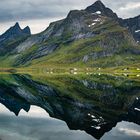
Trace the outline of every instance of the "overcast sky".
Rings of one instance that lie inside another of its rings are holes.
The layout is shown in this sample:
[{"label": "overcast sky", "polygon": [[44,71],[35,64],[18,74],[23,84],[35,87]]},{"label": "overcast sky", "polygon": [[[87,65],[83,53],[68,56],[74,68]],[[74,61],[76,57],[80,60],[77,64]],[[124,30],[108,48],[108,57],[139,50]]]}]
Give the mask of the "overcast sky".
[{"label": "overcast sky", "polygon": [[[48,26],[50,22],[66,17],[66,16],[70,10],[77,9],[83,9],[92,4],[97,0],[0,0],[0,34],[1,34],[7,29],[18,21],[20,24],[22,28],[28,25],[31,29],[32,33],[37,33],[43,31]],[[106,6],[110,8],[120,16],[120,17],[125,18],[131,17],[135,16],[140,15],[140,0],[122,0],[124,1],[118,0],[102,0],[102,1]]]}]

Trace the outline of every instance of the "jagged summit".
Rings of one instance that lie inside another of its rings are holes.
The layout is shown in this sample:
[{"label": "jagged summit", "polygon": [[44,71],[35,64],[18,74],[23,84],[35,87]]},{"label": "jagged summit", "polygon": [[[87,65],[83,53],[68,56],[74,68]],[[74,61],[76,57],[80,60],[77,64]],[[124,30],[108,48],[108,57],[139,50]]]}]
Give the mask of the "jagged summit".
[{"label": "jagged summit", "polygon": [[112,10],[108,8],[99,0],[97,1],[93,4],[90,6],[89,6],[85,9],[87,12],[94,13],[98,11],[101,12],[102,15],[105,16],[115,19],[119,18],[118,17],[117,14],[112,11]]},{"label": "jagged summit", "polygon": [[29,26],[26,26],[23,30],[24,33],[31,34],[31,31]]},{"label": "jagged summit", "polygon": [[12,38],[22,36],[31,35],[30,28],[28,26],[23,29],[22,30],[18,22],[16,22],[14,26],[10,27],[5,33],[0,36],[0,38],[3,42],[3,40]]},{"label": "jagged summit", "polygon": [[19,23],[17,21],[14,26],[13,27],[13,28],[20,29],[21,29]]},{"label": "jagged summit", "polygon": [[12,34],[12,36],[20,33],[22,30],[20,27],[18,22],[16,22],[14,26],[11,27],[3,34],[0,36],[6,38],[11,36]]},{"label": "jagged summit", "polygon": [[101,7],[105,7],[104,3],[100,0],[98,0],[92,5],[100,6]]},{"label": "jagged summit", "polygon": [[16,33],[22,33],[29,34],[30,36],[31,32],[29,26],[27,26],[23,29],[22,30],[18,22],[16,22],[14,26],[10,28],[12,30]]},{"label": "jagged summit", "polygon": [[28,26],[23,29],[22,30],[18,22],[16,22],[14,26],[10,27],[6,32],[1,35],[0,36],[0,50],[1,54],[3,54],[11,50],[16,46],[22,42],[31,35],[30,28]]}]

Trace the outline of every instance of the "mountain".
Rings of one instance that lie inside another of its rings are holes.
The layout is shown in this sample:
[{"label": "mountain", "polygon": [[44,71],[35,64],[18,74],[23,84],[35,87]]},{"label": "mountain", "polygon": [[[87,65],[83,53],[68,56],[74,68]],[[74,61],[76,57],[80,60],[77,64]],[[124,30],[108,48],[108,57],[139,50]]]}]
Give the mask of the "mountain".
[{"label": "mountain", "polygon": [[117,14],[112,11],[112,10],[108,8],[99,0],[97,1],[92,5],[88,7],[85,9],[87,12],[94,13],[98,11],[100,13],[104,16],[106,16],[114,19],[118,19],[118,18]]},{"label": "mountain", "polygon": [[19,23],[16,23],[13,27],[9,28],[5,33],[0,36],[0,41],[14,38],[20,36],[24,36],[32,34],[30,32],[30,28],[28,26],[23,29],[20,28]]},{"label": "mountain", "polygon": [[16,23],[14,26],[9,28],[4,34],[0,35],[0,55],[4,55],[5,52],[6,54],[6,52],[14,49],[14,47],[18,45],[28,37],[31,35],[30,28],[28,26],[23,29],[21,29],[21,26],[20,28],[19,23]]},{"label": "mountain", "polygon": [[124,26],[124,27],[128,28],[129,32],[130,31],[134,38],[137,42],[138,44],[140,41],[140,14],[139,16],[132,18],[121,20],[120,21],[120,25]]},{"label": "mountain", "polygon": [[110,9],[105,6],[100,0],[97,1],[92,5],[86,8],[86,11],[93,13],[98,12],[96,11],[101,12],[102,15],[109,17],[119,22],[120,25],[128,29],[133,36],[136,41],[139,42],[140,40],[140,15],[136,17],[127,19],[122,19],[118,17],[116,13],[115,13]]},{"label": "mountain", "polygon": [[[2,59],[3,65],[22,66],[37,66],[37,67],[41,65],[46,66],[46,65],[51,67],[53,66],[58,67],[62,66],[66,67],[75,66],[82,67],[80,66],[99,67],[108,67],[125,65],[137,63],[139,62],[140,46],[139,48],[138,41],[140,40],[139,35],[139,19],[138,17],[130,19],[122,19],[117,16],[113,11],[105,6],[102,2],[98,0],[95,3],[83,10],[74,10],[70,11],[66,18],[52,23],[50,25],[46,30],[38,34],[29,36],[23,41],[17,45],[10,51],[10,55],[7,56],[6,59]],[[11,34],[9,38],[13,37]],[[23,32],[25,31],[25,29],[21,31]],[[30,31],[27,28],[26,31]]]}]

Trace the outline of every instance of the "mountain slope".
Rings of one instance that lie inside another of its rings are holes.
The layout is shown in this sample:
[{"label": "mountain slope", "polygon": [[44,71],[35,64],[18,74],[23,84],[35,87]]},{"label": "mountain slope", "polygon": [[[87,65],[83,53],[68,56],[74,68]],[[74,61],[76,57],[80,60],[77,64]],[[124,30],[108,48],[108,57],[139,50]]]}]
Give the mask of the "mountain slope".
[{"label": "mountain slope", "polygon": [[[51,23],[47,29],[41,33],[28,37],[25,41],[16,46],[11,52],[11,55],[6,56],[6,60],[2,61],[4,66],[5,61],[13,60],[7,65],[18,66],[27,66],[31,65],[38,66],[42,65],[49,66],[55,65],[56,66],[71,66],[75,65],[82,66],[87,66],[94,67],[101,66],[105,67],[112,66],[126,65],[140,62],[139,61],[140,48],[135,40],[140,38],[134,35],[129,28],[124,28],[128,25],[126,24],[130,24],[129,20],[125,20],[121,19],[110,9],[106,7],[102,2],[98,0],[97,2],[83,10],[76,10],[70,11],[68,15],[65,19]],[[136,29],[139,27],[137,25]]]}]

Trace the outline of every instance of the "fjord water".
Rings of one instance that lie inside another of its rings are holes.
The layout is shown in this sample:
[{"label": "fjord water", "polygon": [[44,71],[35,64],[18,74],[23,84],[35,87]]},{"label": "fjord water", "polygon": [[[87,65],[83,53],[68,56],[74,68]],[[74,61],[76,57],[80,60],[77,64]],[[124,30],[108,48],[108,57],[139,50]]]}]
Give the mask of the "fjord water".
[{"label": "fjord water", "polygon": [[82,74],[76,75],[68,74],[70,75],[48,75],[36,76],[13,74],[4,74],[0,76],[0,139],[5,140],[39,140],[57,140],[58,138],[62,140],[90,140],[95,139],[112,140],[139,140],[140,136],[140,82],[138,78],[125,77],[106,75],[93,74],[89,75]]}]

